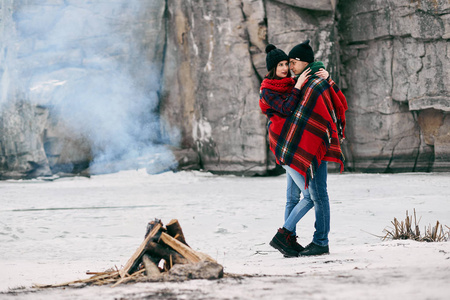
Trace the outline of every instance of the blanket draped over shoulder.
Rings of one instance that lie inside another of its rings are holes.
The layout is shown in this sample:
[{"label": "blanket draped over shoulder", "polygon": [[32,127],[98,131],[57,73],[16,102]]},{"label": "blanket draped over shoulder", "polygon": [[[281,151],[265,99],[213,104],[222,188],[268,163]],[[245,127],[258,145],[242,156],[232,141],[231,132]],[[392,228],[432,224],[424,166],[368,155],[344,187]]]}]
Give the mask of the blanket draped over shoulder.
[{"label": "blanket draped over shoulder", "polygon": [[[340,143],[345,136],[345,112],[347,108],[347,102],[343,94],[337,86],[331,79],[325,80],[314,76],[308,79],[301,90],[294,88],[294,83],[286,79],[277,80],[264,79],[261,86],[260,108],[269,119],[269,145],[279,164],[289,166],[305,177],[306,188],[314,175],[316,170],[323,160],[340,163],[342,173],[344,157],[341,150]],[[288,88],[279,88],[282,80]]]}]

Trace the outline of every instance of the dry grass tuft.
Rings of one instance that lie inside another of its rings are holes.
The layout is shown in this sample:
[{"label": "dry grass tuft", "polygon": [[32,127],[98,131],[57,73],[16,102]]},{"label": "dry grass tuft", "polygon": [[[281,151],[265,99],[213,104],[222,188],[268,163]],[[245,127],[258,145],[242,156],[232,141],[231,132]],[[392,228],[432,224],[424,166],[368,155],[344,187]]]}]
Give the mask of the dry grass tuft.
[{"label": "dry grass tuft", "polygon": [[444,242],[450,240],[450,227],[446,226],[447,230],[445,232],[443,225],[437,221],[435,227],[430,225],[424,229],[425,234],[422,236],[419,229],[418,221],[417,221],[415,209],[414,210],[414,226],[412,222],[413,216],[408,216],[408,211],[406,211],[406,217],[405,221],[399,222],[396,217],[391,223],[395,227],[391,228],[384,229],[385,237],[384,235],[383,240],[390,239],[396,240],[397,239],[409,239],[417,241],[426,242]]}]

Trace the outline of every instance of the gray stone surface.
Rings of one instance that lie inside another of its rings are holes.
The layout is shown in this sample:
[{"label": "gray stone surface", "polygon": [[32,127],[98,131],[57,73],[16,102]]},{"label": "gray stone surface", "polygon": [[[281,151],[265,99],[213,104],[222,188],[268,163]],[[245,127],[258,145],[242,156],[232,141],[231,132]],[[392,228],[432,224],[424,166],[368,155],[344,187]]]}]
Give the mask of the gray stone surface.
[{"label": "gray stone surface", "polygon": [[159,170],[171,168],[171,158],[147,149],[148,144],[168,144],[180,169],[201,169],[220,173],[265,174],[275,168],[273,157],[267,147],[266,121],[258,106],[260,80],[266,75],[264,47],[271,42],[287,52],[297,43],[310,39],[317,58],[325,63],[332,76],[343,90],[349,102],[347,139],[343,146],[347,160],[347,171],[383,172],[449,170],[450,144],[448,135],[450,104],[450,3],[446,0],[425,1],[397,0],[346,1],[238,0],[215,2],[201,0],[115,1],[16,1],[2,1],[0,8],[0,178],[45,176],[60,172],[77,172],[90,164],[111,165],[109,160],[118,157],[122,160],[109,170],[129,166],[125,161],[144,161],[153,155]]},{"label": "gray stone surface", "polygon": [[46,125],[48,112],[45,109],[31,105],[26,102],[19,102],[3,107],[3,113],[0,118],[0,136],[1,134],[0,145],[1,152],[0,161],[0,169],[5,171],[1,177],[10,178],[19,178],[26,177],[47,176],[52,174],[49,167],[49,163],[44,148],[43,136]]},{"label": "gray stone surface", "polygon": [[0,136],[0,174],[3,178],[43,176],[61,172],[77,172],[96,161],[104,165],[112,157],[120,157],[129,161],[132,152],[151,152],[146,141],[159,140],[158,118],[151,117],[157,104],[158,78],[161,73],[164,53],[165,24],[163,20],[165,9],[165,1],[95,1],[2,1],[0,8],[0,48],[0,76],[1,80],[0,117],[2,121]]},{"label": "gray stone surface", "polygon": [[213,262],[206,261],[202,261],[195,264],[177,264],[172,267],[169,271],[168,277],[175,278],[178,280],[201,279],[207,279],[209,280],[223,278],[223,266],[217,263]]},{"label": "gray stone surface", "polygon": [[[357,171],[384,172],[444,170],[443,162],[450,147],[445,138],[441,138],[444,117],[449,109],[449,90],[448,83],[450,63],[448,53],[448,16],[450,9],[449,1],[341,1],[338,6],[338,10],[341,14],[339,22],[339,31],[342,36],[341,46],[342,56],[342,72],[346,86],[345,94],[349,101],[348,140],[349,146],[345,149],[350,152],[349,168]],[[430,108],[435,113],[429,113]]]},{"label": "gray stone surface", "polygon": [[335,33],[334,14],[330,12],[315,12],[300,8],[290,6],[274,1],[266,1],[266,7],[268,23],[268,41],[276,45],[287,53],[296,45],[307,39],[311,40],[311,45],[315,52],[315,58],[322,61],[327,65],[332,65],[336,62]]},{"label": "gray stone surface", "polygon": [[[263,174],[267,171],[270,155],[266,145],[266,119],[260,112],[258,104],[259,80],[266,74],[264,49],[267,42],[273,43],[287,52],[295,45],[308,38],[312,40],[317,52],[317,58],[328,62],[337,60],[333,46],[334,29],[333,14],[329,12],[311,13],[304,9],[294,7],[274,1],[264,1],[267,21],[266,27],[263,2],[246,0],[222,3],[169,1],[168,10],[169,23],[173,25],[168,30],[161,115],[163,119],[163,128],[169,134],[178,129],[183,140],[182,147],[193,147],[197,149],[204,169],[210,171],[251,175],[256,173]],[[268,169],[275,167],[272,161]]]},{"label": "gray stone surface", "polygon": [[[253,34],[255,30],[265,30],[259,13],[246,17],[243,4],[255,6],[260,9],[262,1],[247,2],[239,1],[220,2],[214,3],[206,1],[169,1],[168,10],[168,22],[173,25],[168,28],[167,49],[165,58],[164,81],[161,111],[165,131],[169,133],[177,129],[181,131],[182,147],[194,147],[198,152],[204,169],[213,172],[253,174],[265,172],[267,152],[265,147],[266,139],[265,119],[261,114],[258,104],[259,81],[255,73],[250,50],[249,35],[253,36],[253,51],[257,53],[262,51],[262,42]],[[247,21],[252,27],[250,35],[247,27]],[[257,29],[254,24],[259,24]]]},{"label": "gray stone surface", "polygon": [[305,9],[311,10],[322,11],[331,11],[335,10],[337,0],[318,0],[314,1],[306,0],[276,0],[279,2]]}]

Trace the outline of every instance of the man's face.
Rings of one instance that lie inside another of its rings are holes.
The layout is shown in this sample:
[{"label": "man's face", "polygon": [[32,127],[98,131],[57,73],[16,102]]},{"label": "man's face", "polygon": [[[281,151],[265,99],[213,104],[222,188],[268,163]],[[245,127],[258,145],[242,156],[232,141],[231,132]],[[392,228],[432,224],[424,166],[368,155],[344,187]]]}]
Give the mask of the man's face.
[{"label": "man's face", "polygon": [[304,69],[305,69],[308,64],[307,62],[301,61],[294,59],[290,59],[290,70],[296,75],[297,75],[301,74]]}]

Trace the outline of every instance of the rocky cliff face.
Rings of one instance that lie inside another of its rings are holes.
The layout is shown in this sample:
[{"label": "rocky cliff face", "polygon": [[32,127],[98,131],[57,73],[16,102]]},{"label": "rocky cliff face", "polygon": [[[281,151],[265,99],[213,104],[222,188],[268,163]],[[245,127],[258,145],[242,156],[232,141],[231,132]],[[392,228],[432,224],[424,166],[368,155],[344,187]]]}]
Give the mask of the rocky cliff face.
[{"label": "rocky cliff face", "polygon": [[90,164],[112,170],[130,166],[129,162],[158,160],[162,169],[173,167],[173,158],[163,150],[163,144],[179,149],[179,163],[209,171],[250,175],[263,174],[274,168],[273,158],[267,148],[265,119],[258,106],[260,80],[266,73],[264,47],[270,42],[287,51],[304,39],[310,39],[318,59],[324,61],[333,77],[342,88],[349,101],[347,140],[344,145],[348,170],[378,172],[446,170],[450,162],[449,73],[450,3],[445,0],[421,1],[402,0],[340,1],[243,0],[223,1],[189,0],[159,0],[155,1],[99,1],[95,3],[88,1],[1,1],[0,31],[2,38],[0,60],[1,93],[0,128],[0,172],[3,178],[48,175],[58,172],[77,172]]},{"label": "rocky cliff face", "polygon": [[47,176],[60,172],[68,173],[77,172],[90,166],[90,173],[114,171],[123,168],[136,167],[139,158],[149,159],[157,157],[171,166],[171,153],[163,150],[158,111],[160,82],[164,52],[165,27],[164,23],[165,1],[95,1],[1,1],[0,35],[2,40],[0,59],[1,94],[0,107],[0,178]]},{"label": "rocky cliff face", "polygon": [[336,36],[334,20],[334,7],[328,0],[316,3],[317,12],[307,10],[301,6],[311,7],[308,1],[256,1],[244,0],[223,2],[217,1],[179,1],[168,1],[167,18],[168,25],[167,42],[167,50],[164,65],[164,86],[161,101],[161,116],[164,120],[164,126],[169,135],[173,128],[181,129],[183,140],[183,147],[193,147],[198,151],[203,169],[218,172],[231,172],[251,175],[256,173],[263,174],[274,165],[266,145],[266,119],[261,113],[258,105],[260,80],[266,73],[264,49],[268,41],[287,51],[295,45],[307,38],[311,39],[317,51],[317,57],[333,65],[337,62],[338,54],[333,43]]},{"label": "rocky cliff face", "polygon": [[341,1],[338,6],[339,14],[339,27],[342,60],[341,71],[346,84],[346,95],[349,101],[348,156],[350,156],[348,163],[350,169],[361,171],[375,171],[380,172],[448,170],[450,149],[448,128],[450,120],[449,116],[450,106],[449,88],[450,64],[450,1],[419,1],[401,0],[383,1]]},{"label": "rocky cliff face", "polygon": [[262,1],[168,1],[166,20],[167,24],[167,49],[164,64],[164,81],[161,102],[161,115],[168,136],[174,129],[181,129],[182,147],[193,147],[199,153],[203,169],[220,172],[265,172],[267,156],[266,151],[264,121],[254,100],[258,98],[259,82],[252,59],[250,46],[255,54],[261,53],[265,43],[264,9]]}]

